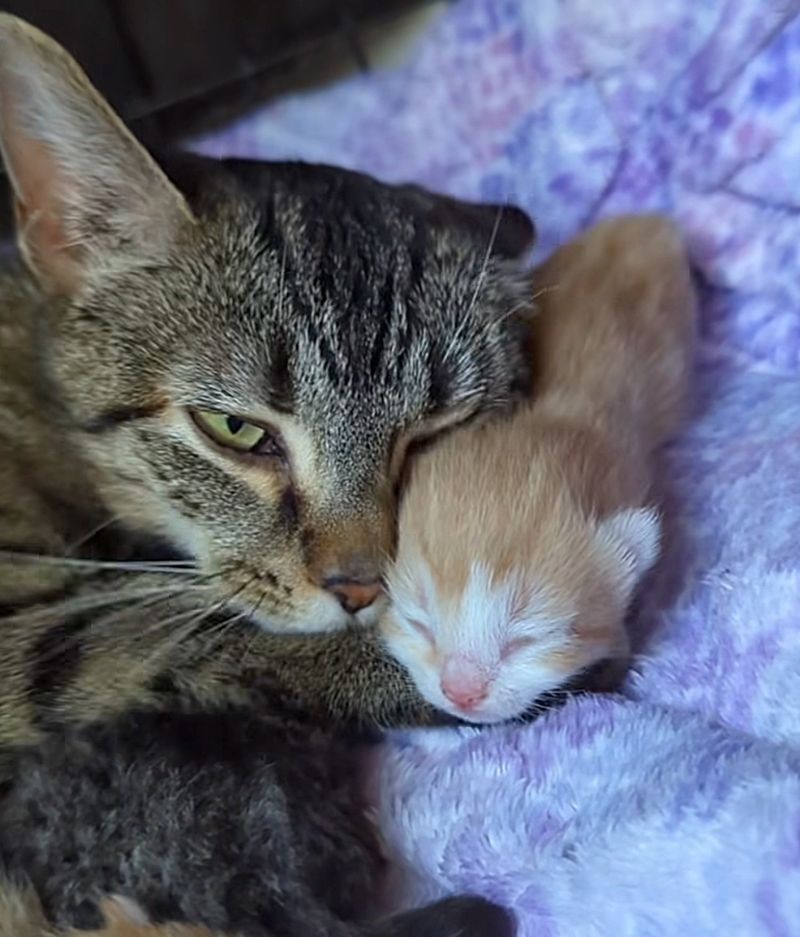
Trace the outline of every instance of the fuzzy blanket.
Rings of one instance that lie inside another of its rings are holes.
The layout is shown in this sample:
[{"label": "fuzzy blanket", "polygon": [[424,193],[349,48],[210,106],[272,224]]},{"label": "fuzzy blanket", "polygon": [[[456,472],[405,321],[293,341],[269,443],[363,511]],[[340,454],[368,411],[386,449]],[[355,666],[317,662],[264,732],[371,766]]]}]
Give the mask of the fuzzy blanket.
[{"label": "fuzzy blanket", "polygon": [[675,216],[685,233],[704,293],[702,362],[695,418],[666,453],[667,550],[633,617],[640,657],[621,697],[576,699],[529,727],[401,734],[392,739],[376,776],[381,821],[390,845],[409,869],[403,897],[410,902],[452,890],[481,892],[517,908],[523,937],[800,935],[800,2],[785,0],[460,0],[422,41],[408,66],[274,104],[197,145],[210,153],[332,161],[394,180],[412,180],[465,197],[517,201],[537,219],[542,254],[600,216],[626,211],[659,209]]}]

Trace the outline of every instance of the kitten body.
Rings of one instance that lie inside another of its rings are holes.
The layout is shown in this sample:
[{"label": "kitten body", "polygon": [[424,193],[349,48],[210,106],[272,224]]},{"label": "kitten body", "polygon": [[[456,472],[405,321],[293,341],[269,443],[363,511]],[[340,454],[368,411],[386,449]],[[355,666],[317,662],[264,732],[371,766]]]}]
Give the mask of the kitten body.
[{"label": "kitten body", "polygon": [[428,702],[470,722],[493,722],[521,715],[541,697],[606,659],[625,660],[629,648],[623,619],[634,588],[659,553],[659,522],[650,504],[654,452],[675,430],[683,410],[691,370],[695,327],[695,297],[688,265],[678,233],[669,221],[653,215],[605,220],[559,251],[536,272],[539,310],[533,327],[536,398],[509,418],[455,432],[420,457],[414,465],[400,515],[397,563],[392,575],[394,607],[383,628],[388,648],[409,670]]}]

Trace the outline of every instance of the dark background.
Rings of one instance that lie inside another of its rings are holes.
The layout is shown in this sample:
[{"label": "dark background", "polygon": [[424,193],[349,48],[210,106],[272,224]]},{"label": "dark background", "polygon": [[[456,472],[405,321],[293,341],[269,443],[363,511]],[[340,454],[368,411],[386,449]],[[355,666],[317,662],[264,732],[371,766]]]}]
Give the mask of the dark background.
[{"label": "dark background", "polygon": [[[162,146],[216,127],[279,94],[321,84],[353,70],[370,68],[367,37],[372,29],[389,27],[402,14],[427,5],[427,0],[13,0],[0,3],[0,8],[29,20],[62,43],[76,58],[92,80],[146,146]],[[7,242],[12,227],[6,181],[0,176],[0,240]]]}]

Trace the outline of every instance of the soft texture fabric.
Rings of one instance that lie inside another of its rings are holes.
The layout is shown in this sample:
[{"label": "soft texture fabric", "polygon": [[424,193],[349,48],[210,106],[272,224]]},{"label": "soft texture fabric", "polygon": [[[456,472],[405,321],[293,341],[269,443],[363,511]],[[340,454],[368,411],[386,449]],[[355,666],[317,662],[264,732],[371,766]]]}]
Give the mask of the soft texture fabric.
[{"label": "soft texture fabric", "polygon": [[684,229],[703,295],[702,342],[696,410],[680,438],[665,452],[664,491],[667,531],[665,556],[640,600],[632,625],[640,655],[621,697],[576,699],[529,727],[397,734],[375,776],[381,821],[391,850],[419,873],[406,882],[407,902],[464,889],[510,903],[520,913],[521,937],[800,935],[800,4],[795,0],[648,0],[620,5],[617,0],[460,0],[422,42],[413,60],[400,71],[356,78],[336,87],[269,106],[197,146],[208,153],[330,161],[396,180],[411,180],[464,197],[513,200],[532,213],[540,229],[539,257],[602,215],[653,209],[670,213]]}]

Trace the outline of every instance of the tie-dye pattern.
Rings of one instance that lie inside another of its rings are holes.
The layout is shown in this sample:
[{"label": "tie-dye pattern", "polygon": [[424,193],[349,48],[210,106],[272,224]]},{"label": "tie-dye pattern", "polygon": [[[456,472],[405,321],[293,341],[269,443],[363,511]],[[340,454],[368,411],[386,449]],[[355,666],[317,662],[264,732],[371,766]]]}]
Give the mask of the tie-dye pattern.
[{"label": "tie-dye pattern", "polygon": [[642,652],[622,698],[576,700],[531,727],[406,734],[395,738],[379,771],[380,813],[389,844],[434,883],[423,891],[477,890],[517,907],[524,936],[800,935],[800,2],[796,0],[649,0],[621,5],[615,0],[460,0],[424,40],[408,66],[273,104],[198,144],[206,152],[331,161],[395,180],[411,179],[461,196],[514,200],[534,214],[540,231],[540,256],[593,220],[624,211],[661,209],[676,218],[684,230],[703,293],[703,355],[695,416],[666,454],[667,550],[632,623]]}]

